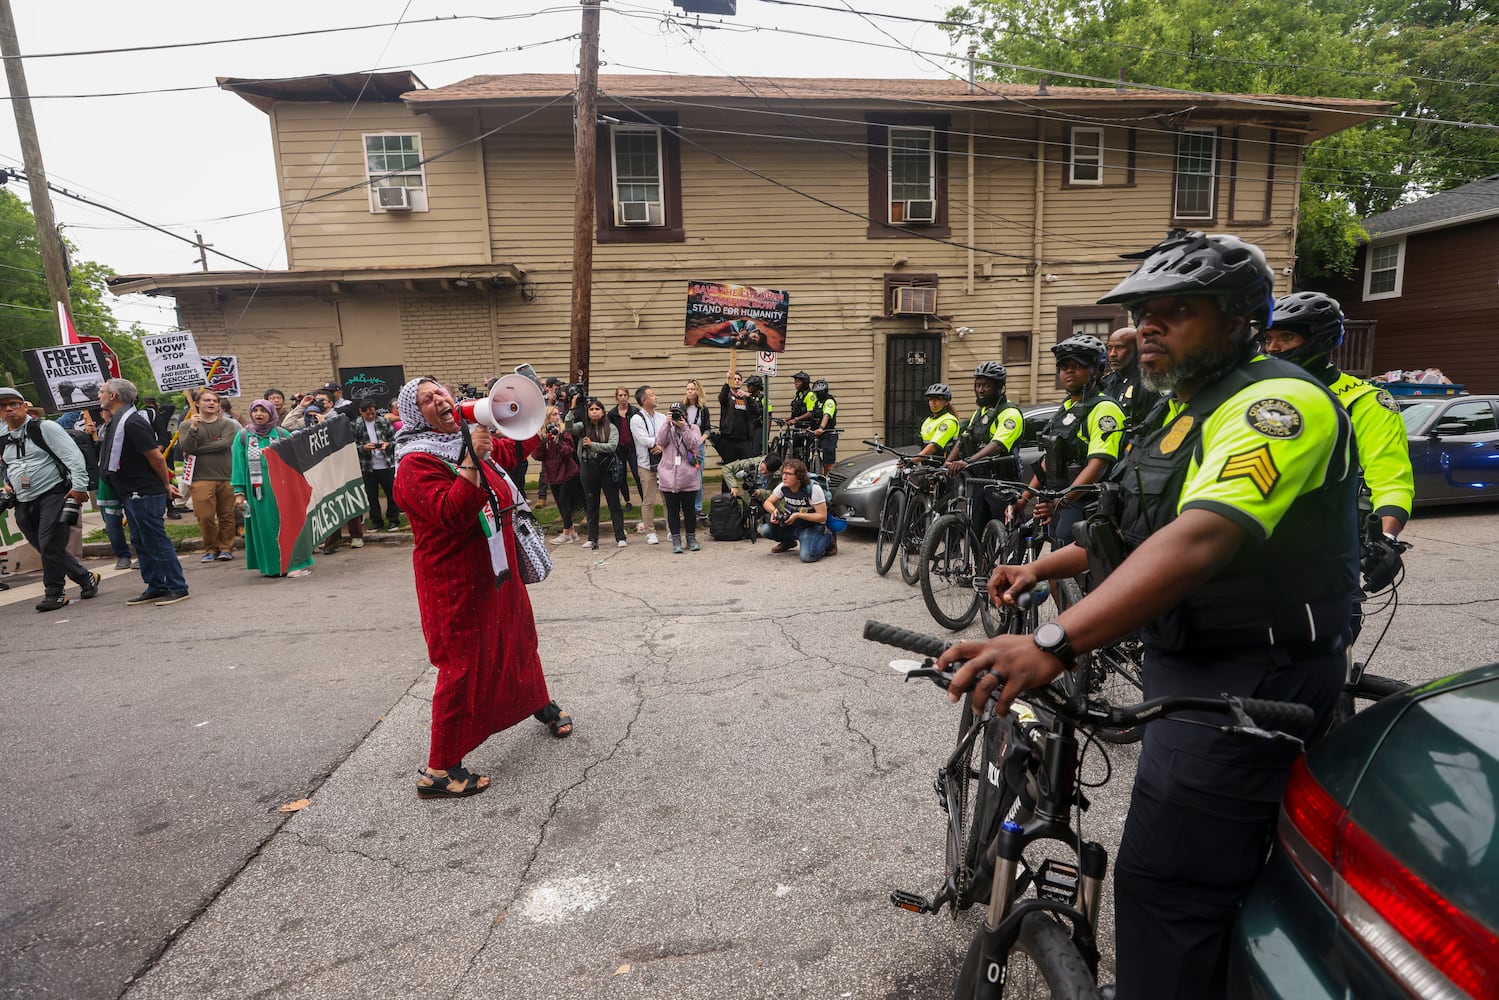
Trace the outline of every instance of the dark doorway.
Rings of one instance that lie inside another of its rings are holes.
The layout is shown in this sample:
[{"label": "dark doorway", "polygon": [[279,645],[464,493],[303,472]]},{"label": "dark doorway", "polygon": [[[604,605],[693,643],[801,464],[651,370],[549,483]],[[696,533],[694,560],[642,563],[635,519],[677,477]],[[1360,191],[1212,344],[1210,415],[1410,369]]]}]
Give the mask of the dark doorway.
[{"label": "dark doorway", "polygon": [[891,335],[887,340],[885,391],[885,442],[895,446],[908,446],[918,442],[921,423],[931,414],[923,392],[928,386],[940,380],[941,364],[941,339],[928,335]]}]

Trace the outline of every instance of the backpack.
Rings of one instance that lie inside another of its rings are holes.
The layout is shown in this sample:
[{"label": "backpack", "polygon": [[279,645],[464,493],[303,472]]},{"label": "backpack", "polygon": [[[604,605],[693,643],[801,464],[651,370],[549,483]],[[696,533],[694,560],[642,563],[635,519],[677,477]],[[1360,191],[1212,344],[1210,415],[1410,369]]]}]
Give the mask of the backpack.
[{"label": "backpack", "polygon": [[745,539],[745,525],[747,514],[747,506],[741,498],[729,493],[722,493],[712,496],[709,505],[708,524],[710,537],[716,541],[738,541]]}]

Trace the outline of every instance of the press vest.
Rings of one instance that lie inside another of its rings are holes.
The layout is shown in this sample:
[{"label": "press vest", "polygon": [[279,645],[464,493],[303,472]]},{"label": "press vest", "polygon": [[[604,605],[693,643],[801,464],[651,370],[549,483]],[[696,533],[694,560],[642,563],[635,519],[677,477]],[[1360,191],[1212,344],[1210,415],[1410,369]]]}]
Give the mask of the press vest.
[{"label": "press vest", "polygon": [[[1296,498],[1263,544],[1243,544],[1230,563],[1183,601],[1141,630],[1145,645],[1167,651],[1328,642],[1347,632],[1357,580],[1356,477],[1351,474],[1351,429],[1345,413],[1338,407],[1336,429],[1305,427],[1301,433],[1333,433],[1337,439],[1322,485]],[[1119,524],[1128,552],[1175,519],[1190,465],[1203,457],[1202,429],[1213,412],[1240,391],[1259,381],[1292,378],[1316,382],[1296,365],[1272,359],[1245,362],[1199,393],[1173,418],[1163,403],[1152,411],[1153,430],[1143,433],[1110,478],[1121,485]]]}]

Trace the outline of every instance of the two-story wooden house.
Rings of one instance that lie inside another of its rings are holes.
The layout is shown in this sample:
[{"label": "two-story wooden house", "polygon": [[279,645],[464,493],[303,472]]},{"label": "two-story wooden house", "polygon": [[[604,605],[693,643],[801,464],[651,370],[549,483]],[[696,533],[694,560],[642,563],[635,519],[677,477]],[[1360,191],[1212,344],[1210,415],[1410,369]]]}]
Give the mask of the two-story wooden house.
[{"label": "two-story wooden house", "polygon": [[[727,368],[727,350],[683,346],[688,281],[736,282],[790,293],[789,329],[771,399],[783,410],[797,368],[831,381],[846,436],[909,440],[925,411],[922,390],[933,381],[953,382],[963,412],[974,365],[990,358],[1008,365],[1011,397],[1023,403],[1056,397],[1050,345],[1078,331],[1106,335],[1124,316],[1094,302],[1134,266],[1118,254],[1152,245],[1172,226],[1236,233],[1261,245],[1278,272],[1291,273],[1302,148],[1385,107],[1364,101],[879,79],[782,79],[604,75],[600,78],[591,368],[594,391],[607,398],[615,385],[655,384],[668,400],[693,376],[715,393]],[[237,354],[247,389],[302,389],[369,365],[470,383],[527,361],[545,375],[567,376],[574,198],[572,75],[479,76],[435,90],[400,72],[298,79],[219,81],[268,115],[282,205],[288,270],[118,276],[113,290],[171,295],[205,353]]]}]

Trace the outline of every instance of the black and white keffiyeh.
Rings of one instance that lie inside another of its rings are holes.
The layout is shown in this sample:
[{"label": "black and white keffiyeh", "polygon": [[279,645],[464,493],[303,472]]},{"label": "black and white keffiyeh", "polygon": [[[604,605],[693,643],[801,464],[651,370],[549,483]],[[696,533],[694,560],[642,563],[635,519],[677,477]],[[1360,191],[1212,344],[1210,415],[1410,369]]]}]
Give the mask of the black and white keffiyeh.
[{"label": "black and white keffiyeh", "polygon": [[397,406],[402,422],[402,427],[396,438],[396,457],[398,461],[408,454],[419,452],[431,454],[455,464],[459,462],[464,444],[463,433],[441,433],[434,430],[421,413],[417,400],[419,386],[424,383],[440,384],[433,379],[424,377],[411,380],[402,387],[397,396]]}]

